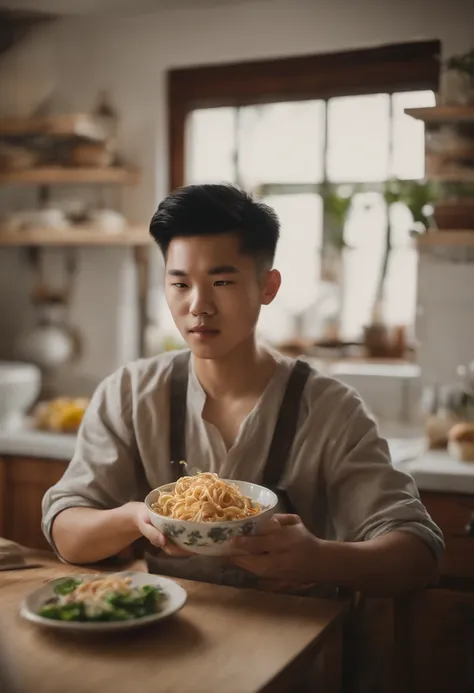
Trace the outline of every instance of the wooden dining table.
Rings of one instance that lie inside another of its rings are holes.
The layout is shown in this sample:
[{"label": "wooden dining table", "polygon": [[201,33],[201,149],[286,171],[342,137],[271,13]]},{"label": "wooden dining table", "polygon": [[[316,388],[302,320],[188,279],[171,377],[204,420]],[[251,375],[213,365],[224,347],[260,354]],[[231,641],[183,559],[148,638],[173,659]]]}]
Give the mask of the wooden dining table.
[{"label": "wooden dining table", "polygon": [[[30,569],[5,570],[0,572],[0,630],[3,656],[8,663],[20,693],[279,693],[309,690],[320,693],[341,693],[343,626],[348,607],[339,602],[243,589],[183,580],[176,580],[187,591],[188,601],[180,612],[163,621],[132,631],[104,634],[71,634],[38,626],[20,618],[19,609],[24,597],[51,579],[92,571],[62,563],[50,553],[30,551],[25,555],[27,563],[40,564]],[[125,569],[146,571],[146,563],[136,560]],[[112,571],[111,567],[97,567],[97,572]]]}]

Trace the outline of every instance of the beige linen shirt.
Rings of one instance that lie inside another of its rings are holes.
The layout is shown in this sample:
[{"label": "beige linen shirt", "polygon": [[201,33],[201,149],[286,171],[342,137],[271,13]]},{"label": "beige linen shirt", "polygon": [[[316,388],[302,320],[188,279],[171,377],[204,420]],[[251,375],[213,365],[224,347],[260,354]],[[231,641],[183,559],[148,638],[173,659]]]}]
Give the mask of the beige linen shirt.
[{"label": "beige linen shirt", "polygon": [[[410,476],[392,467],[388,448],[356,393],[340,382],[313,370],[305,386],[296,435],[281,483],[286,490],[306,526],[318,537],[346,541],[368,540],[396,529],[411,532],[424,541],[439,559],[444,549],[442,534],[421,503],[415,484]],[[43,531],[52,545],[51,528],[55,517],[64,509],[78,506],[111,509],[131,501],[142,501],[151,489],[173,480],[169,449],[169,389],[173,352],[127,364],[105,379],[96,390],[79,431],[74,456],[61,480],[47,492],[43,500]],[[217,472],[221,477],[260,482],[285,388],[294,360],[277,355],[277,368],[256,406],[243,423],[234,445],[228,451],[217,428],[201,418],[206,395],[195,373],[191,358],[187,398],[186,445],[188,466],[204,471]]]}]

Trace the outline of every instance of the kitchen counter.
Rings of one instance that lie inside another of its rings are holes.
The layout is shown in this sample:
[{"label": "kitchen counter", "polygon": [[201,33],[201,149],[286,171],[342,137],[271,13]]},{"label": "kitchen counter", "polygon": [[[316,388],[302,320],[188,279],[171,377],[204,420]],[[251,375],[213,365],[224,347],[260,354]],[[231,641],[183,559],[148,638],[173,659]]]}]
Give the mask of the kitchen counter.
[{"label": "kitchen counter", "polygon": [[[381,425],[381,431],[388,441],[394,466],[410,474],[421,491],[444,491],[448,492],[474,494],[474,463],[459,462],[451,458],[445,450],[426,450],[426,445],[418,429],[412,427]],[[0,456],[18,456],[67,461],[72,458],[75,446],[76,436],[69,434],[57,434],[38,431],[26,424],[25,428],[12,431],[0,430]]]},{"label": "kitchen counter", "polygon": [[[70,460],[74,454],[76,436],[72,434],[52,433],[36,430],[27,418],[23,427],[14,429],[0,429],[0,456],[23,456],[57,460]],[[411,426],[395,423],[382,427],[382,434],[389,438],[389,443],[393,443],[396,456],[404,458],[408,456],[415,456],[413,449],[414,438],[419,437],[418,431]]]},{"label": "kitchen counter", "polygon": [[43,458],[61,460],[70,460],[74,452],[76,436],[71,434],[50,433],[36,430],[31,426],[26,423],[24,428],[20,428],[11,430],[0,429],[0,455],[6,455]]},{"label": "kitchen counter", "polygon": [[427,449],[426,441],[420,434],[419,429],[398,429],[389,427],[385,431],[382,426],[382,434],[386,436],[392,457],[393,466],[411,475],[415,481],[419,490],[452,493],[474,494],[474,463],[458,461],[450,456],[446,450],[435,450]]},{"label": "kitchen counter", "polygon": [[470,494],[474,495],[474,462],[461,462],[451,458],[445,450],[424,450],[417,459],[393,465],[411,474],[414,479],[420,491],[433,491]]}]

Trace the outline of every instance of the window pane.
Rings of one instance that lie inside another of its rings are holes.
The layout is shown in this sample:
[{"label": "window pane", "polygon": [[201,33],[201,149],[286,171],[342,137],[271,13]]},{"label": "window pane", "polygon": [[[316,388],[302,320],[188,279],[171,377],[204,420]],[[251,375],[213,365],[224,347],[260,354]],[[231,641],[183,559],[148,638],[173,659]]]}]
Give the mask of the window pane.
[{"label": "window pane", "polygon": [[296,183],[321,182],[323,174],[324,119],[325,104],[321,101],[306,101],[302,102],[291,102],[242,107],[239,113],[239,172],[242,186],[252,188],[263,183]]},{"label": "window pane", "polygon": [[291,316],[308,308],[315,300],[320,268],[320,252],[322,237],[322,202],[320,196],[315,194],[269,195],[264,201],[274,208],[281,222],[281,234],[274,265],[282,273],[282,285],[274,302],[269,306],[263,308],[259,324],[259,329],[265,337],[273,341],[279,341],[293,336]]},{"label": "window pane", "polygon": [[435,100],[434,91],[419,91],[417,92],[406,92],[394,94],[392,103],[393,113],[393,168],[392,175],[401,179],[415,179],[423,177],[425,168],[424,163],[424,124],[405,114],[403,109],[416,107],[435,106]]},{"label": "window pane", "polygon": [[186,177],[187,183],[235,182],[236,108],[211,108],[209,109],[200,109],[192,111],[188,117],[186,133]]},{"label": "window pane", "polygon": [[345,232],[345,239],[350,248],[344,252],[344,294],[342,314],[342,331],[345,336],[352,338],[360,337],[362,329],[370,320],[376,290],[384,251],[386,224],[386,206],[382,196],[377,193],[361,193],[354,196],[352,210],[347,221]]},{"label": "window pane", "polygon": [[401,203],[396,203],[390,207],[391,238],[392,246],[385,285],[385,306],[387,318],[391,324],[412,326],[415,318],[417,285],[417,268],[418,256],[416,251],[413,247],[413,241],[410,236],[410,230],[412,226],[412,217],[407,207]]},{"label": "window pane", "polygon": [[413,225],[413,218],[407,206],[401,202],[391,205],[389,212],[391,228],[391,240],[392,246],[397,248],[404,247],[410,247],[413,245],[413,241],[410,235],[410,231]]},{"label": "window pane", "polygon": [[381,181],[388,178],[390,122],[389,113],[389,96],[384,94],[347,97],[339,97],[331,99],[328,104],[328,153],[327,168],[329,181],[337,182],[358,182]]},{"label": "window pane", "polygon": [[416,308],[416,287],[418,255],[414,248],[395,248],[391,251],[385,286],[385,307],[388,321],[393,325],[404,325],[413,326]]},{"label": "window pane", "polygon": [[386,206],[383,197],[380,193],[370,192],[356,193],[353,198],[349,214],[346,223],[344,231],[344,239],[349,246],[356,248],[364,248],[370,253],[380,255],[384,245],[384,234],[386,226]]}]

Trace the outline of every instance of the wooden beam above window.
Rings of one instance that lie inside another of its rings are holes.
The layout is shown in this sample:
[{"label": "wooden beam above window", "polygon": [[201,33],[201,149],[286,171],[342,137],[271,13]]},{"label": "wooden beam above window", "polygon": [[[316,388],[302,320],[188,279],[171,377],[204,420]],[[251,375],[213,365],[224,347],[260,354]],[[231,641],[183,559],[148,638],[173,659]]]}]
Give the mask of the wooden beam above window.
[{"label": "wooden beam above window", "polygon": [[228,64],[221,64],[171,70],[169,74],[170,95],[182,97],[198,106],[204,102],[208,105],[227,105],[279,100],[284,94],[286,99],[324,98],[341,95],[437,88],[438,81],[441,41],[436,40],[333,53],[310,55]]}]

